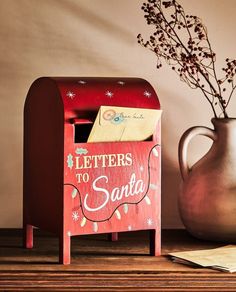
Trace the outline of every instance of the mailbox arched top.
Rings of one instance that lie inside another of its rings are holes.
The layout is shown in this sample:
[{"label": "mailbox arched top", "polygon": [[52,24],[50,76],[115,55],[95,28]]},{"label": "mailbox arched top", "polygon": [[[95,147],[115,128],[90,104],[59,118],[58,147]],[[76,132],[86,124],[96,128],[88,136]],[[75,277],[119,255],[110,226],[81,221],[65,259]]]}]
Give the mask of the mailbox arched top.
[{"label": "mailbox arched top", "polygon": [[[154,89],[146,80],[139,78],[127,78],[105,77],[43,77],[38,79],[32,84],[27,97],[27,101],[33,102],[36,106],[41,101],[46,103],[45,106],[49,103],[46,100],[50,98],[63,107],[65,121],[68,121],[79,116],[84,117],[92,116],[95,117],[98,111],[99,107],[103,105],[110,106],[131,107],[155,109],[160,109],[160,103]],[[35,99],[39,99],[37,103]],[[57,101],[58,98],[62,101]],[[34,99],[34,102],[30,100]]]}]

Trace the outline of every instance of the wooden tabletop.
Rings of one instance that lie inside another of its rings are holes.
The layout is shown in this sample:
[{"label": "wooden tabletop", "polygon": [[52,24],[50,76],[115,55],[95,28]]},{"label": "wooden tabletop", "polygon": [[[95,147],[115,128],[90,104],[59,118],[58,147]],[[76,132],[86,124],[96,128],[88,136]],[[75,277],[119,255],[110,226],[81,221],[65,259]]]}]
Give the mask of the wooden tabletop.
[{"label": "wooden tabletop", "polygon": [[21,244],[22,239],[21,230],[13,229],[9,230],[1,229],[0,234],[0,291],[215,291],[236,291],[236,274],[225,273],[209,269],[194,268],[172,262],[167,256],[168,252],[220,247],[224,244],[201,241],[191,237],[185,230],[163,230],[162,235],[162,257],[149,257],[149,239],[148,232],[132,232],[119,234],[119,241],[115,242],[108,241],[106,235],[81,236],[72,238],[72,265],[64,266],[58,264],[58,239],[52,235],[36,230],[34,248],[30,250],[22,249]]}]

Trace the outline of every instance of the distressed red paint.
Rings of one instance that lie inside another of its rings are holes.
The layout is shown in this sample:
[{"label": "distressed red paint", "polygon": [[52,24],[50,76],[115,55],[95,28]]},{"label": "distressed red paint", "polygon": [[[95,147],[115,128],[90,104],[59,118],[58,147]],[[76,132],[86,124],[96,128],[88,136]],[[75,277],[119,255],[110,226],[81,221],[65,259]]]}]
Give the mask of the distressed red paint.
[{"label": "distressed red paint", "polygon": [[[60,239],[60,263],[70,264],[70,237],[76,235],[100,233],[112,233],[112,239],[116,241],[118,232],[141,230],[150,230],[150,252],[154,255],[160,255],[160,245],[161,231],[160,218],[161,198],[160,179],[161,137],[159,121],[151,141],[90,143],[75,141],[75,127],[79,124],[92,124],[101,105],[141,108],[159,109],[160,105],[155,92],[149,83],[142,79],[132,78],[40,78],[33,83],[30,89],[25,103],[24,122],[24,210],[23,218],[24,232],[24,245],[29,248],[33,247],[33,226],[52,232],[58,235]],[[77,138],[80,139],[80,131]]]}]

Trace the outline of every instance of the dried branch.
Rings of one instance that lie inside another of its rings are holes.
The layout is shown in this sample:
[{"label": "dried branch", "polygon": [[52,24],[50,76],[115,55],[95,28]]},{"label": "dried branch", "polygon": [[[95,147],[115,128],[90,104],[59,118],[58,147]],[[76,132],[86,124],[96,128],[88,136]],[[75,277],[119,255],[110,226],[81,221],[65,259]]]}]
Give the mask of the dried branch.
[{"label": "dried branch", "polygon": [[[215,63],[216,61],[216,56],[212,49],[208,36],[207,30],[198,16],[186,15],[182,6],[175,0],[164,1],[158,0],[147,0],[142,7],[147,24],[155,27],[154,33],[149,36],[149,40],[145,42],[140,33],[138,36],[138,42],[145,47],[154,52],[157,58],[157,69],[161,68],[163,58],[179,76],[181,80],[188,84],[193,89],[200,89],[212,108],[215,117],[219,117],[222,113],[226,119],[228,116],[226,109],[236,87],[233,82],[234,77],[236,73],[236,60],[232,60],[226,59],[226,67],[222,69],[226,75],[220,79],[217,76]],[[231,85],[230,91],[227,98],[222,96],[227,90],[224,84],[226,82]]]}]

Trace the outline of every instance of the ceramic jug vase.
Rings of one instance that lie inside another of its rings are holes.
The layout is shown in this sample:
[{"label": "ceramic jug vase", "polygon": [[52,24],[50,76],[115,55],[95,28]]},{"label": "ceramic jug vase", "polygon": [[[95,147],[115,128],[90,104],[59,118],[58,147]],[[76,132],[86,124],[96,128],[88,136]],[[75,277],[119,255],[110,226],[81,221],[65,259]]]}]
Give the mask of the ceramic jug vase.
[{"label": "ceramic jug vase", "polygon": [[[187,230],[196,237],[203,239],[232,242],[236,242],[236,119],[211,119],[215,130],[205,127],[195,127],[191,128],[184,133],[179,143],[179,161],[182,178],[183,180],[178,200],[180,214],[183,222]],[[208,137],[214,141],[209,151],[195,164],[190,168],[187,161],[187,151],[190,140],[198,135],[203,135]]]}]

